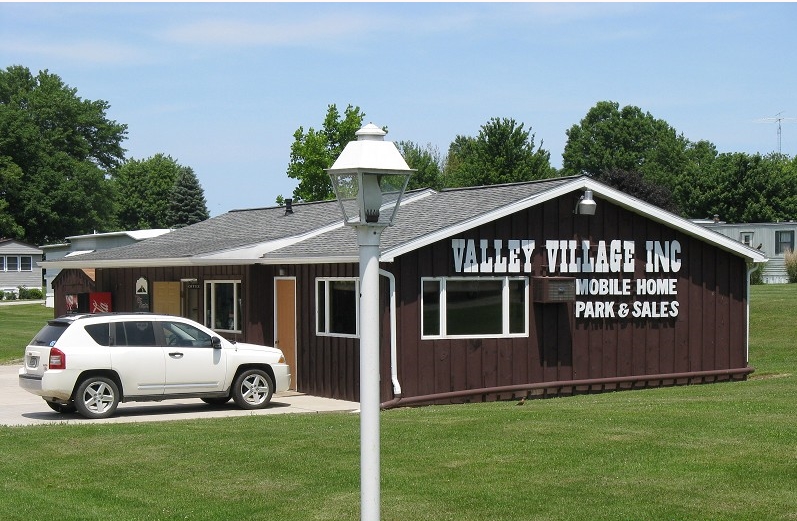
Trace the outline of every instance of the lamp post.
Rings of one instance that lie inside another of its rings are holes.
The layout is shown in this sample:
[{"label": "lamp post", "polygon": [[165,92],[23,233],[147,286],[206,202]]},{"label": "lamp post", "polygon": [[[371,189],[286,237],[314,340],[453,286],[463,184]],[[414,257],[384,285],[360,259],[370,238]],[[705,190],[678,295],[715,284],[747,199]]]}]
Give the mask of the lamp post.
[{"label": "lamp post", "polygon": [[346,224],[356,228],[359,253],[360,287],[359,325],[360,347],[360,391],[361,521],[378,521],[380,517],[380,397],[379,330],[379,246],[382,231],[392,224],[410,176],[414,170],[410,169],[394,144],[384,140],[385,132],[371,123],[356,132],[357,140],[348,143],[331,168],[327,169]]}]

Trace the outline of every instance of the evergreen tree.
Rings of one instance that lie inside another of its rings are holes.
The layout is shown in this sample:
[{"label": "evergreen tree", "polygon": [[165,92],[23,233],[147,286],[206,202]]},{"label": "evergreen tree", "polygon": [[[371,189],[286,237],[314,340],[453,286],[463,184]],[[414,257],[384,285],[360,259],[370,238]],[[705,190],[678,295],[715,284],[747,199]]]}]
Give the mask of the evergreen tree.
[{"label": "evergreen tree", "polygon": [[179,228],[200,222],[209,218],[209,214],[203,190],[196,175],[190,167],[181,167],[180,171],[171,193],[169,204],[168,221],[173,228]]}]

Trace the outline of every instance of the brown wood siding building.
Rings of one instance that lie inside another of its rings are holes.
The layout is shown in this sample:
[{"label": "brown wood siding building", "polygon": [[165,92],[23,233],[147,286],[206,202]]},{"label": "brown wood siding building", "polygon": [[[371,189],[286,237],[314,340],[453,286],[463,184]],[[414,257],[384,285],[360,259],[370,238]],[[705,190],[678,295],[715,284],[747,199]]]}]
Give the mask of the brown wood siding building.
[{"label": "brown wood siding building", "polygon": [[[670,274],[676,281],[677,295],[657,296],[606,296],[618,304],[678,299],[678,316],[663,318],[620,316],[596,318],[575,317],[575,302],[529,305],[529,338],[420,339],[420,327],[419,281],[422,277],[462,275],[453,269],[450,238],[402,256],[395,266],[400,284],[399,345],[399,375],[405,396],[432,395],[467,389],[478,389],[548,382],[555,383],[549,388],[535,391],[554,393],[676,383],[676,378],[662,378],[657,375],[746,368],[746,264],[744,259],[604,201],[599,216],[572,216],[575,199],[560,198],[474,229],[460,236],[464,240],[499,239],[505,241],[519,237],[535,238],[538,245],[542,238],[589,239],[592,245],[614,239],[633,240],[638,252],[647,241],[678,241],[682,246],[680,271]],[[533,277],[551,274],[544,248],[536,247],[533,257]],[[561,382],[639,376],[637,381],[570,386]],[[634,273],[621,273],[619,277],[647,280],[644,257],[635,259]],[[646,380],[645,375],[656,375],[655,379]],[[681,377],[677,383],[683,383],[690,378]]]},{"label": "brown wood siding building", "polygon": [[[383,232],[380,269],[381,400],[391,405],[490,400],[524,396],[555,395],[744,378],[752,369],[747,366],[748,262],[764,262],[763,254],[586,178],[564,178],[533,183],[421,192],[405,198],[397,225]],[[96,268],[95,291],[112,293],[114,311],[136,311],[136,286],[141,278],[148,280],[152,310],[160,304],[162,288],[180,286],[181,313],[200,322],[206,322],[211,281],[240,283],[240,330],[219,330],[228,339],[277,346],[277,280],[295,281],[295,346],[285,350],[299,392],[348,400],[359,400],[359,340],[355,334],[318,333],[319,315],[326,309],[319,294],[319,280],[357,280],[359,272],[353,229],[336,225],[335,202],[295,204],[291,216],[278,208],[234,212],[117,250],[107,250],[56,263],[58,268]],[[469,321],[495,320],[478,314],[484,309],[500,310],[502,332],[488,334],[448,333],[446,320],[460,312],[459,306],[473,313]],[[452,287],[478,286],[485,281],[501,285],[501,306],[488,303],[470,310],[468,298],[448,304]],[[596,215],[576,215],[573,210],[585,188],[595,192]],[[70,275],[63,271],[55,295],[69,291]],[[544,288],[555,282],[563,298],[546,296]],[[395,290],[395,320],[390,309],[392,282]],[[431,321],[439,310],[440,323]]]}]

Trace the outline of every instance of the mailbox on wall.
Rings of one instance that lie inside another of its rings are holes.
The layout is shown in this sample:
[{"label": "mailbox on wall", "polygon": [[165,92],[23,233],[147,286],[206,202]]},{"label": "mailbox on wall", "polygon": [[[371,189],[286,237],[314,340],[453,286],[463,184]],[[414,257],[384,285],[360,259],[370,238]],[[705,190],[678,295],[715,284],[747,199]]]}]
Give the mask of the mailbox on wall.
[{"label": "mailbox on wall", "polygon": [[532,277],[532,287],[533,301],[537,303],[565,303],[575,301],[575,278],[569,277]]}]

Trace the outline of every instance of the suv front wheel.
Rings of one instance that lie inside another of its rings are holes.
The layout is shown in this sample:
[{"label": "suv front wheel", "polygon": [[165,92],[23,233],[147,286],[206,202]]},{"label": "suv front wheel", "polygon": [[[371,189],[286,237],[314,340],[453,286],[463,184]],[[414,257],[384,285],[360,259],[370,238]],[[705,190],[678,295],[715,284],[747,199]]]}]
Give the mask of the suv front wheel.
[{"label": "suv front wheel", "polygon": [[263,408],[270,402],[273,392],[274,385],[270,376],[264,371],[260,369],[251,369],[241,373],[235,380],[233,384],[232,397],[235,403],[243,409],[258,409]]},{"label": "suv front wheel", "polygon": [[77,410],[80,414],[87,418],[94,419],[98,419],[110,417],[115,411],[119,403],[119,391],[115,382],[107,377],[99,376],[90,376],[83,380],[78,387],[75,396],[74,403]]}]

